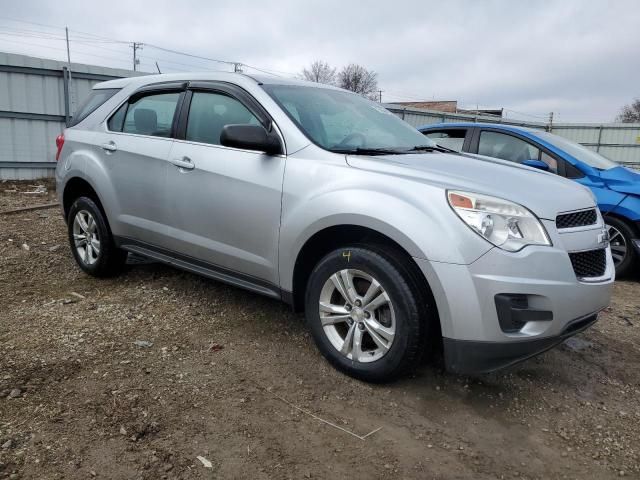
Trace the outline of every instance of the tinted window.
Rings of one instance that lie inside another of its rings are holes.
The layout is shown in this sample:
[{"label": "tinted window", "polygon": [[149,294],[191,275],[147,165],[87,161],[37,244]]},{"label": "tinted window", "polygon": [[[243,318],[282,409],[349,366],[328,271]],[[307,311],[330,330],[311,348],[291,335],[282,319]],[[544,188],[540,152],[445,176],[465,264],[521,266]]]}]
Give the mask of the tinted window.
[{"label": "tinted window", "polygon": [[164,137],[169,137],[171,133],[171,129],[176,108],[180,93],[177,92],[173,93],[165,93],[150,95],[141,98],[135,102],[129,105],[126,114],[124,124],[122,131],[126,133]]},{"label": "tinted window", "polygon": [[73,117],[71,122],[71,126],[75,125],[82,121],[119,91],[119,89],[98,89],[92,90],[89,95],[79,107]]},{"label": "tinted window", "polygon": [[467,131],[466,129],[454,129],[456,130],[436,131],[429,131],[424,133],[426,137],[430,138],[437,144],[441,146],[461,152],[463,147],[464,141]]},{"label": "tinted window", "polygon": [[511,135],[489,131],[482,131],[480,137],[478,149],[478,154],[499,158],[519,163],[526,160],[539,159],[539,149],[521,139]]},{"label": "tinted window", "polygon": [[220,145],[220,136],[225,125],[234,124],[249,124],[258,125],[259,121],[242,103],[235,99],[226,95],[216,93],[194,92],[192,98],[189,112],[185,140]]},{"label": "tinted window", "polygon": [[121,132],[123,127],[124,121],[125,116],[128,104],[125,103],[114,113],[108,121],[107,126],[110,131],[114,131]]}]

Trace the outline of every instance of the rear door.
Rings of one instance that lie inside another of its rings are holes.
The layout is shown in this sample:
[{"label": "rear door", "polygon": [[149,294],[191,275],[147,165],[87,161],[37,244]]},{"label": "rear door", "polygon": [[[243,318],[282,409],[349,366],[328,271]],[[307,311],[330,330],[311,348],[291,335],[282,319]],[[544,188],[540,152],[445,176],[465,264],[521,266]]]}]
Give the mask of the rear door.
[{"label": "rear door", "polygon": [[272,285],[278,285],[277,260],[283,178],[286,156],[220,146],[220,134],[226,124],[262,124],[268,128],[271,119],[255,100],[242,90],[229,84],[203,82],[190,84],[180,116],[179,127],[170,157],[164,206],[171,250],[187,257],[189,262],[198,261],[205,268],[224,274],[244,274],[251,283],[267,282]]},{"label": "rear door", "polygon": [[120,106],[108,120],[106,130],[98,133],[96,143],[103,157],[103,163],[111,180],[110,184],[114,191],[114,211],[108,213],[114,235],[153,244],[162,245],[166,243],[167,228],[164,222],[164,204],[167,169],[167,161],[173,141],[171,137],[178,108],[183,96],[183,85],[164,85],[160,87],[151,87],[136,93]]},{"label": "rear door", "polygon": [[452,128],[445,128],[434,130],[428,130],[423,132],[424,135],[432,140],[438,145],[460,152],[467,151],[471,140],[471,136],[472,128],[450,127]]}]

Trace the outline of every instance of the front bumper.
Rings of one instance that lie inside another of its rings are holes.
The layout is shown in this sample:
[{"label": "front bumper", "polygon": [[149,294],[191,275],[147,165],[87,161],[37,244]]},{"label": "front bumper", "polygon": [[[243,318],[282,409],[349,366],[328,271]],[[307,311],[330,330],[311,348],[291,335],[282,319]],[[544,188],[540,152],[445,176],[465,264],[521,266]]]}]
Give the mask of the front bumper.
[{"label": "front bumper", "polygon": [[[510,365],[540,353],[558,344],[565,338],[586,328],[594,322],[598,312],[608,306],[615,274],[611,253],[607,247],[607,264],[605,273],[602,277],[588,281],[577,280],[567,250],[568,242],[578,243],[574,237],[567,240],[556,237],[553,246],[529,246],[514,254],[495,247],[471,264],[467,265],[434,262],[423,259],[415,259],[428,281],[435,298],[443,337],[447,369],[458,372],[473,373],[486,372]],[[508,313],[506,322],[504,308],[499,316],[500,298],[504,296],[523,301]]]},{"label": "front bumper", "polygon": [[556,336],[508,342],[481,342],[444,338],[444,345],[445,363],[449,371],[460,374],[480,374],[487,373],[513,365],[542,353],[552,348],[568,338],[588,328],[597,321],[597,314],[593,314],[570,322],[562,333]]}]

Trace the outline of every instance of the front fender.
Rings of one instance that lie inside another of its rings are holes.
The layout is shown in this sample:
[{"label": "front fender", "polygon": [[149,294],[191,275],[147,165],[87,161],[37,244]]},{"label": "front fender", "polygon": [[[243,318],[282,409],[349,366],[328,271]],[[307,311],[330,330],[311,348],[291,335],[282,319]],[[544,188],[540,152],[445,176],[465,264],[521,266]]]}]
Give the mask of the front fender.
[{"label": "front fender", "polygon": [[614,191],[607,188],[591,187],[591,191],[592,191],[596,198],[597,204],[602,213],[605,214],[609,212],[615,211],[619,204],[625,199],[626,195]]},{"label": "front fender", "polygon": [[[291,291],[293,287],[293,274],[297,256],[307,241],[315,234],[329,227],[351,225],[369,228],[388,237],[397,243],[413,257],[450,263],[465,264],[471,263],[489,250],[492,246],[483,240],[460,221],[446,203],[444,192],[440,191],[442,202],[439,206],[434,205],[414,204],[399,195],[392,195],[376,190],[364,190],[357,187],[326,192],[298,202],[290,207],[284,205],[281,231],[279,265],[282,290]],[[400,180],[397,187],[402,187]]]},{"label": "front fender", "polygon": [[627,195],[611,212],[624,217],[632,221],[640,221],[640,197],[633,195]]}]

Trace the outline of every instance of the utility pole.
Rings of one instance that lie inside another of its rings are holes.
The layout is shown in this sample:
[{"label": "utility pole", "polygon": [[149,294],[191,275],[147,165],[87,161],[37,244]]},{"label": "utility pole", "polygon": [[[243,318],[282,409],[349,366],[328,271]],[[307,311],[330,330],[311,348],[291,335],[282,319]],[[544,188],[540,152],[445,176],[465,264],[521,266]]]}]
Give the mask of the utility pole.
[{"label": "utility pole", "polygon": [[68,127],[70,120],[74,113],[75,97],[75,91],[72,84],[70,50],[68,27],[65,26],[66,51],[67,53],[67,67],[63,67],[64,103],[65,101],[65,123]]},{"label": "utility pole", "polygon": [[68,27],[65,26],[66,43],[67,59],[69,64],[71,63],[70,58],[70,51],[69,40]]},{"label": "utility pole", "polygon": [[383,90],[378,90],[379,96],[379,103],[382,103],[382,96]]},{"label": "utility pole", "polygon": [[553,123],[554,112],[550,112],[549,114],[548,127],[548,131],[550,132],[552,131],[552,127]]},{"label": "utility pole", "polygon": [[143,46],[143,44],[138,42],[134,42],[132,43],[133,55],[133,70],[137,72],[137,65],[140,63],[138,58],[137,57],[137,50],[141,50]]}]

